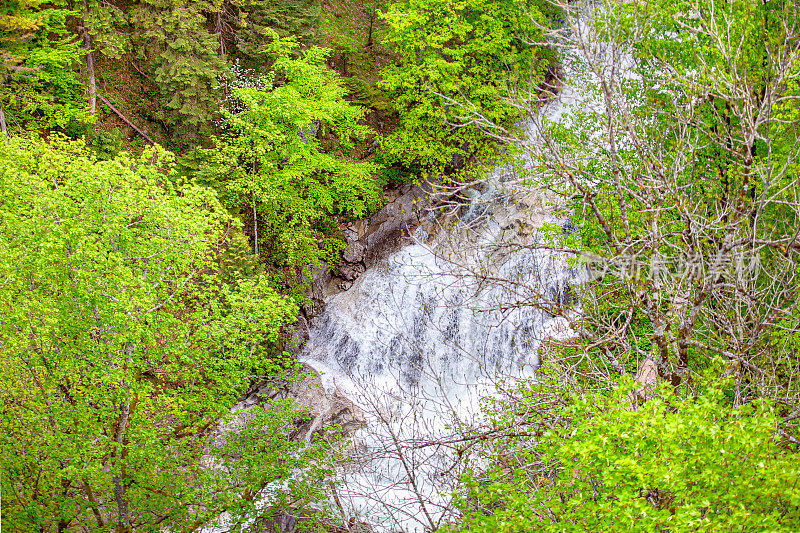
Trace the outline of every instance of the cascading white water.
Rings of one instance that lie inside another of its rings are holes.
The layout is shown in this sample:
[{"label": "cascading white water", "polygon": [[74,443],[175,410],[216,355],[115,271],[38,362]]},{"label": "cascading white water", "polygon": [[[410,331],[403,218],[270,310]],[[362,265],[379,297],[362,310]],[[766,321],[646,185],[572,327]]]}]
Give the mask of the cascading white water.
[{"label": "cascading white water", "polygon": [[[503,375],[537,364],[535,349],[549,317],[545,311],[531,307],[517,307],[518,302],[532,299],[541,289],[556,301],[567,299],[570,273],[559,259],[545,253],[528,249],[519,250],[503,260],[487,255],[470,264],[455,264],[456,259],[440,257],[437,248],[414,243],[390,257],[385,266],[367,271],[351,289],[332,298],[312,329],[304,357],[312,365],[327,364],[330,377],[361,375],[379,379],[400,379],[403,385],[418,385],[426,371],[468,380],[487,373],[497,372]],[[492,269],[484,270],[487,277],[512,280],[514,285],[476,278],[473,270],[482,269],[491,258],[499,261]],[[492,229],[499,230],[495,221]]]},{"label": "cascading white water", "polygon": [[538,206],[523,205],[525,200],[485,202],[486,197],[497,195],[492,186],[482,195],[476,195],[464,218],[471,218],[470,228],[457,225],[426,244],[428,236],[418,229],[417,241],[388,258],[384,265],[366,271],[349,290],[332,297],[314,324],[301,359],[321,373],[329,391],[338,387],[364,411],[368,426],[356,436],[357,445],[353,453],[354,467],[345,473],[340,493],[348,514],[362,518],[379,531],[428,531],[452,516],[452,489],[462,470],[452,464],[452,454],[435,443],[449,440],[458,429],[474,424],[481,398],[492,394],[497,380],[532,376],[538,362],[537,349],[545,338],[569,335],[564,319],[555,319],[535,302],[568,303],[571,284],[578,283],[578,271],[569,268],[563,256],[527,246],[539,238],[535,228],[544,222],[561,222],[568,232],[568,223],[552,220],[538,198]]},{"label": "cascading white water", "polygon": [[[321,373],[328,389],[338,387],[363,409],[369,425],[356,436],[355,466],[344,470],[340,494],[350,516],[358,516],[380,531],[419,531],[433,529],[451,517],[452,480],[461,473],[446,442],[461,428],[475,422],[481,398],[492,394],[496,385],[503,380],[532,376],[538,362],[537,350],[545,338],[572,334],[562,319],[555,319],[535,302],[569,302],[570,287],[583,282],[582,273],[569,267],[564,256],[529,246],[541,237],[536,230],[545,222],[561,224],[567,234],[569,224],[552,218],[545,200],[506,177],[515,171],[503,166],[487,177],[483,193],[474,192],[460,224],[440,234],[428,245],[429,236],[418,230],[416,241],[390,257],[385,264],[369,270],[347,291],[332,297],[313,325],[301,359]],[[543,121],[571,127],[582,109],[603,108],[586,77],[580,85],[564,84],[560,93],[527,125],[528,135],[518,166],[535,168],[534,153]],[[579,79],[581,55],[567,49],[564,53],[567,81]],[[576,31],[586,31],[585,20],[577,20],[573,26]]]},{"label": "cascading white water", "polygon": [[[480,397],[491,393],[494,380],[531,376],[538,362],[537,348],[545,337],[569,334],[565,325],[532,304],[543,292],[549,301],[565,302],[577,274],[557,255],[525,247],[504,255],[497,253],[498,245],[508,244],[511,233],[518,239],[525,222],[508,216],[523,212],[499,205],[494,217],[486,219],[478,235],[454,240],[455,230],[434,245],[411,244],[389,258],[385,266],[367,271],[348,291],[334,296],[314,325],[302,359],[321,373],[328,388],[340,387],[365,413],[369,426],[358,435],[360,469],[348,476],[341,492],[353,495],[354,513],[388,529],[411,531],[429,527],[441,519],[449,505],[448,485],[440,473],[448,468],[447,458],[401,447],[435,441],[451,433],[454,425],[466,424],[476,413]],[[463,248],[451,249],[455,241]]]}]

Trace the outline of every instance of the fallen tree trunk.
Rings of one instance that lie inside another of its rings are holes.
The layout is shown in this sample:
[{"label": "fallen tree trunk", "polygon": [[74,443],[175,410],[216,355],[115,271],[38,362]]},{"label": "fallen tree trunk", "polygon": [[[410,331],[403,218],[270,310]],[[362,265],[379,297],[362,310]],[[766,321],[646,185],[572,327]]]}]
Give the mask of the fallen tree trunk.
[{"label": "fallen tree trunk", "polygon": [[124,115],[122,113],[100,94],[97,94],[97,97],[104,103],[116,114],[129,126],[137,133],[150,143],[154,145],[156,143],[147,135],[136,126]]}]

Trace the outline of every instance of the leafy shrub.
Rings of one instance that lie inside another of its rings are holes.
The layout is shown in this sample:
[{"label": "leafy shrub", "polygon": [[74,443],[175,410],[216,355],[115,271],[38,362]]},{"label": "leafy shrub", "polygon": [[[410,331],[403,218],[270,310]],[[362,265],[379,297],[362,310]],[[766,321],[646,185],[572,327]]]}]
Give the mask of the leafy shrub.
[{"label": "leafy shrub", "polygon": [[[469,497],[462,502],[466,518],[460,528],[468,532],[569,531],[797,531],[800,526],[800,469],[797,454],[776,442],[777,415],[766,400],[732,409],[720,387],[714,385],[697,397],[680,397],[667,385],[652,391],[652,398],[634,408],[631,401],[632,382],[626,382],[608,392],[562,394],[566,407],[534,416],[539,435],[536,441],[509,438],[495,443],[495,464],[485,476],[473,473],[467,484]],[[532,399],[542,392],[542,385],[535,384],[522,389],[522,404],[504,406],[518,413],[526,411],[525,398]],[[520,423],[516,417],[503,418],[494,410],[495,423]]]}]

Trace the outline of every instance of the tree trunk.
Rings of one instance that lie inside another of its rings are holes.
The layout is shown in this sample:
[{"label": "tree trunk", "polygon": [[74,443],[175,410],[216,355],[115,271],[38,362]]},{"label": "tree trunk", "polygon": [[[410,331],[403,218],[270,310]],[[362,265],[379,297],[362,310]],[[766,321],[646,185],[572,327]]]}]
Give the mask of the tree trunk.
[{"label": "tree trunk", "polygon": [[[123,484],[124,472],[121,472],[113,476],[113,490],[114,496],[117,506],[118,522],[114,533],[128,533],[130,530],[130,520],[128,504],[125,498],[125,488]],[[124,434],[129,421],[130,411],[130,398],[127,398],[124,403],[116,436],[117,447],[116,454],[118,459],[122,460],[124,441]]]},{"label": "tree trunk", "polygon": [[0,108],[0,131],[5,135],[9,137],[10,137],[10,132],[9,134],[7,124],[5,116],[4,111],[4,110],[1,105]]},{"label": "tree trunk", "polygon": [[[113,476],[113,490],[114,496],[117,506],[118,522],[114,533],[130,533],[131,529],[131,524],[128,503],[125,497],[125,487],[123,483],[125,476],[125,466],[122,464],[120,471]],[[126,443],[125,435],[130,418],[131,408],[130,387],[128,383],[121,383],[127,393],[127,397],[124,402],[115,436],[116,446],[114,454],[118,462],[122,463],[126,455],[125,449]],[[125,349],[126,363],[130,364],[131,357],[134,349],[134,345],[130,343],[125,343]]]},{"label": "tree trunk", "polygon": [[253,205],[252,212],[253,210],[254,232],[254,251],[256,256],[260,255],[259,254],[258,237],[258,231],[257,212],[256,208],[255,197],[253,197]]},{"label": "tree trunk", "polygon": [[90,503],[90,506],[100,528],[104,527],[105,523],[99,509],[96,498],[95,498],[93,489],[89,483],[88,478],[84,476],[82,480],[83,482],[84,491]]},{"label": "tree trunk", "polygon": [[370,49],[373,45],[373,32],[375,20],[377,16],[376,9],[373,9],[371,13],[370,12],[369,23],[368,34],[367,39],[366,48]]},{"label": "tree trunk", "polygon": [[150,143],[154,145],[154,141],[137,127],[124,115],[106,99],[100,95],[97,96],[104,103],[116,114],[129,126],[137,133]]},{"label": "tree trunk", "polygon": [[218,34],[219,48],[219,55],[223,58],[226,54],[224,39],[223,27],[222,18],[222,10],[224,9],[224,5],[220,5],[220,11],[216,13],[215,22],[215,30]]},{"label": "tree trunk", "polygon": [[96,110],[96,96],[97,92],[96,87],[96,81],[94,60],[92,48],[92,38],[88,28],[85,23],[89,17],[88,7],[86,1],[84,0],[84,23],[82,32],[83,34],[83,44],[86,51],[86,57],[88,80],[88,96],[89,110],[91,114],[95,114]]}]

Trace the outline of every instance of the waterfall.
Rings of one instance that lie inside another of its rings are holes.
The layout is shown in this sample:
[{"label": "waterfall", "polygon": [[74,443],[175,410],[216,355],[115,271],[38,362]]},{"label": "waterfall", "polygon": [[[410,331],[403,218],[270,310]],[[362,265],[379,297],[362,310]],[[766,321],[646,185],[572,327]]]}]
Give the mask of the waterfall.
[{"label": "waterfall", "polygon": [[[378,512],[378,520],[395,519],[375,508],[387,504],[406,508],[411,501],[411,514],[421,512],[412,505],[422,490],[429,507],[447,508],[448,501],[437,502],[439,485],[429,479],[443,466],[437,457],[415,457],[414,473],[396,456],[404,450],[390,449],[400,443],[433,441],[453,431],[447,424],[467,423],[476,414],[479,398],[490,393],[495,379],[531,376],[538,363],[537,348],[545,337],[570,334],[564,324],[531,303],[543,292],[548,300],[566,302],[569,298],[569,285],[577,276],[559,256],[523,247],[503,258],[491,254],[496,244],[503,243],[507,233],[496,219],[487,222],[477,242],[471,242],[473,256],[452,253],[442,256],[443,242],[438,248],[420,243],[409,245],[389,258],[385,266],[367,271],[349,290],[333,297],[314,325],[302,359],[321,373],[330,391],[339,386],[367,415],[369,426],[356,437],[362,447],[361,455],[379,455],[369,475],[356,480],[349,479],[340,493],[356,492],[351,482],[376,495],[376,504],[357,510],[360,515]],[[412,530],[430,525],[420,515],[395,523],[396,529]],[[421,477],[414,487],[396,485],[399,478]],[[364,494],[359,494],[360,504],[367,504]],[[511,280],[498,283],[492,279]]]},{"label": "waterfall", "polygon": [[571,335],[563,318],[556,318],[538,302],[570,303],[571,287],[580,275],[558,254],[527,246],[541,238],[536,228],[546,221],[560,224],[566,233],[571,230],[568,221],[551,219],[545,205],[530,206],[524,200],[485,202],[487,196],[496,195],[495,188],[486,186],[483,194],[476,194],[466,210],[465,221],[432,239],[419,229],[414,242],[388,258],[385,263],[366,272],[346,291],[333,296],[313,325],[301,359],[320,373],[329,392],[339,388],[365,412],[369,426],[357,435],[353,461],[358,465],[346,474],[339,496],[353,507],[349,512],[385,531],[423,531],[450,517],[452,485],[461,471],[451,464],[452,457],[434,443],[475,422],[481,397],[491,394],[498,380],[532,376],[539,362],[538,349],[545,338]]},{"label": "waterfall", "polygon": [[[539,230],[544,223],[561,225],[564,235],[573,230],[568,220],[554,219],[546,198],[525,185],[511,166],[499,167],[486,177],[482,190],[469,191],[461,222],[433,237],[418,229],[413,242],[364,274],[347,291],[331,297],[323,313],[314,322],[301,359],[320,373],[328,391],[339,389],[364,410],[369,426],[356,435],[352,450],[353,464],[343,469],[340,495],[352,515],[371,524],[377,531],[428,531],[453,518],[451,502],[456,481],[464,469],[450,444],[461,429],[478,423],[481,398],[491,395],[508,380],[534,377],[540,346],[547,338],[572,336],[564,318],[555,318],[541,302],[571,303],[572,288],[583,282],[582,271],[571,267],[564,256],[531,246],[544,237]],[[592,74],[580,79],[582,57],[573,49],[563,53],[568,84],[526,124],[528,134],[516,166],[535,168],[534,155],[543,123],[572,127],[581,110],[602,108],[596,93],[592,93]],[[576,20],[572,31],[586,31],[586,20]]]}]

